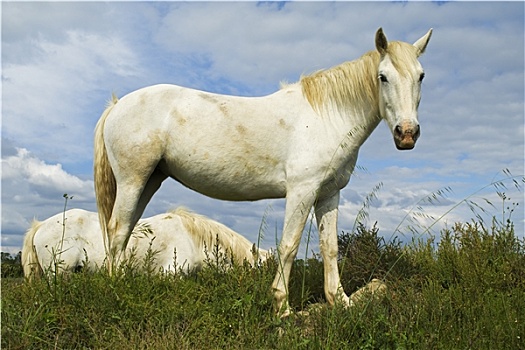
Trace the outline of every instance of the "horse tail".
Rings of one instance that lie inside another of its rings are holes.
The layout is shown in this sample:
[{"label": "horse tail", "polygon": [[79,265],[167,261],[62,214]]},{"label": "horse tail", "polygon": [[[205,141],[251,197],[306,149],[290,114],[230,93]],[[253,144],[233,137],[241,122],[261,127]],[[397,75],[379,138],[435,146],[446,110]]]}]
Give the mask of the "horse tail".
[{"label": "horse tail", "polygon": [[105,110],[101,116],[95,127],[94,146],[94,184],[99,220],[104,241],[104,244],[107,256],[110,257],[109,245],[107,233],[107,228],[113,209],[116,197],[116,180],[108,158],[106,146],[104,140],[104,128],[106,120],[111,111],[118,101],[118,98],[112,93],[112,99],[108,103]]},{"label": "horse tail", "polygon": [[244,260],[248,261],[253,267],[254,263],[254,257],[252,254],[252,243],[246,238],[222,224],[204,216],[192,212],[182,207],[180,207],[171,212],[180,218],[186,230],[190,233],[191,237],[198,247],[207,249],[209,253],[212,252],[216,243],[217,243],[224,249],[223,253],[231,254],[236,263],[242,264]]},{"label": "horse tail", "polygon": [[31,279],[42,276],[43,273],[42,268],[40,265],[34,244],[34,237],[42,225],[43,223],[33,219],[31,226],[26,233],[24,239],[21,258],[25,278]]}]

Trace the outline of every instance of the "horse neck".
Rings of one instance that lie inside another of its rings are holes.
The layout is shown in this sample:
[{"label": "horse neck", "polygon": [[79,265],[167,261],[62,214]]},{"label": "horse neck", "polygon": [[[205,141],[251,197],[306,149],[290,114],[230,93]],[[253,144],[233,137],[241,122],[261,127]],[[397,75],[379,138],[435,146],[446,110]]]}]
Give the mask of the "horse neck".
[{"label": "horse neck", "polygon": [[380,57],[376,51],[371,51],[353,61],[343,63],[337,66],[301,78],[303,94],[312,106],[321,116],[333,119],[341,119],[343,124],[349,124],[364,129],[366,136],[380,123],[377,71]]}]

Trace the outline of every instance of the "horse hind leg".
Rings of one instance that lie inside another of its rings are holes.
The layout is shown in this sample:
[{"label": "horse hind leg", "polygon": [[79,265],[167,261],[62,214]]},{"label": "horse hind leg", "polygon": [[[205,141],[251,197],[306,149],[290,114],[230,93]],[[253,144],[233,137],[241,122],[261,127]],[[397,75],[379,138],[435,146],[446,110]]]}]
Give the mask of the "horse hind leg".
[{"label": "horse hind leg", "polygon": [[117,193],[111,217],[107,225],[108,245],[109,245],[108,260],[110,271],[119,266],[129,239],[132,229],[136,223],[135,219],[136,213],[136,208],[142,189],[132,186],[132,184],[117,184]]},{"label": "horse hind leg", "polygon": [[118,266],[124,257],[124,253],[132,231],[134,227],[142,215],[146,206],[153,195],[158,189],[167,176],[157,169],[155,169],[148,179],[142,183],[125,182],[121,183],[117,183],[117,194],[111,218],[108,225],[108,239],[110,251],[110,263],[112,266]]},{"label": "horse hind leg", "polygon": [[162,183],[168,176],[166,175],[157,167],[150,176],[142,192],[137,204],[136,214],[134,220],[138,221],[142,215],[147,205],[150,201],[152,197],[157,191],[160,187]]}]

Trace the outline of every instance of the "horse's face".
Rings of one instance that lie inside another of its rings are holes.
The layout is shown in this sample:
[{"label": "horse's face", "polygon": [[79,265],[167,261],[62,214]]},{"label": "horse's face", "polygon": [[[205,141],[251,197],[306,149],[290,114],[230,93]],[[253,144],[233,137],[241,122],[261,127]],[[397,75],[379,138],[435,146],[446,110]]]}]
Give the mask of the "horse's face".
[{"label": "horse's face", "polygon": [[386,120],[391,130],[397,150],[408,150],[413,148],[420,134],[420,129],[417,112],[420,100],[421,83],[424,77],[424,71],[417,58],[423,53],[430,38],[432,30],[412,45],[400,42],[389,43],[380,27],[376,34],[376,47],[380,54],[381,58],[378,68],[379,92],[379,108],[381,116]]}]

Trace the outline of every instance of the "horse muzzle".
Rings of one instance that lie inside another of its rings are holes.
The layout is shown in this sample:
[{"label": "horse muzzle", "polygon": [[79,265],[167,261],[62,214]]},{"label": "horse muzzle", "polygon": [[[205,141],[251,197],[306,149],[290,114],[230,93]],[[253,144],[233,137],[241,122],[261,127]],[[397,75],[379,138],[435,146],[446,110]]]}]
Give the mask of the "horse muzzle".
[{"label": "horse muzzle", "polygon": [[418,124],[414,125],[410,123],[406,123],[402,124],[398,124],[394,129],[393,133],[395,145],[398,150],[410,150],[414,148],[416,142],[420,135],[420,127]]}]

